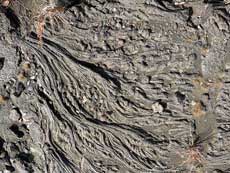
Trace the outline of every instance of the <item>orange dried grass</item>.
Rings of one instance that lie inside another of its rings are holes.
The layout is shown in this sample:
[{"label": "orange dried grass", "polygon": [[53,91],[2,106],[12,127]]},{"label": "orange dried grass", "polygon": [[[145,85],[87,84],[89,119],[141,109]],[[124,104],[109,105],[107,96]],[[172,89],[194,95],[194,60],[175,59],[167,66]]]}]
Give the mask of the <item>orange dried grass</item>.
[{"label": "orange dried grass", "polygon": [[201,146],[193,146],[189,148],[184,151],[185,152],[179,153],[182,160],[183,159],[185,160],[178,166],[182,167],[180,166],[184,166],[186,165],[189,169],[190,171],[188,172],[193,172],[194,170],[195,169],[199,167],[203,167],[207,162],[204,156],[201,151],[202,150]]},{"label": "orange dried grass", "polygon": [[38,20],[37,29],[36,27],[37,37],[39,41],[39,45],[42,45],[42,37],[44,32],[45,22],[46,18],[49,17],[51,18],[55,16],[56,14],[64,11],[64,7],[55,7],[51,8],[45,8],[41,11],[45,11],[40,15],[39,14]]},{"label": "orange dried grass", "polygon": [[[38,22],[36,28],[37,37],[39,42],[39,45],[42,45],[42,38],[44,31],[45,23],[46,23],[45,21],[47,17],[51,18],[55,16],[57,14],[61,12],[64,12],[65,8],[66,7],[52,7],[48,5],[45,7],[40,11],[39,10],[39,15],[36,17],[34,17],[38,19],[37,22]],[[2,0],[1,3],[2,6],[7,7],[9,6],[12,0]],[[20,1],[17,1],[17,3],[18,3],[25,8]],[[51,3],[51,1],[48,2]]]},{"label": "orange dried grass", "polygon": [[199,147],[200,146],[195,146],[197,147],[192,147],[188,149],[187,150],[184,154],[184,156],[182,157],[187,158],[182,164],[203,164],[206,160],[203,155],[202,155],[200,150]]}]

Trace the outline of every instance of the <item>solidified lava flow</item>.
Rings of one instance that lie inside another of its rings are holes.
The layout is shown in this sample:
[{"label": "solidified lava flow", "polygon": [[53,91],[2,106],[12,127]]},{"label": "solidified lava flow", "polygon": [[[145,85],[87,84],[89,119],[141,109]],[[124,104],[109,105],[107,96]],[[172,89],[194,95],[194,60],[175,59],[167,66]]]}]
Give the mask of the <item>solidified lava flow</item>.
[{"label": "solidified lava flow", "polygon": [[186,173],[226,173],[230,172],[230,132],[230,118],[230,40],[229,25],[230,7],[228,1],[194,1],[174,0],[170,1],[152,0],[83,0],[79,1],[63,0],[1,0],[0,27],[0,173],[138,173],[171,173],[175,172]]}]

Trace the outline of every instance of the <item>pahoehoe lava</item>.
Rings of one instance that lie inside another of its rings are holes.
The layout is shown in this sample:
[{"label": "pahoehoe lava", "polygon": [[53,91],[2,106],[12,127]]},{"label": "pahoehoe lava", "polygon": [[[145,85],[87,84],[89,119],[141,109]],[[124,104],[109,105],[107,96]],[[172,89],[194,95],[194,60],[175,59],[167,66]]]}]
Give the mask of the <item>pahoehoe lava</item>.
[{"label": "pahoehoe lava", "polygon": [[228,0],[224,1],[146,0],[33,0],[2,0],[0,18],[0,159],[0,173],[140,173],[207,172],[226,173],[230,172],[230,132],[229,116],[230,112],[230,41],[229,23],[230,9]]}]

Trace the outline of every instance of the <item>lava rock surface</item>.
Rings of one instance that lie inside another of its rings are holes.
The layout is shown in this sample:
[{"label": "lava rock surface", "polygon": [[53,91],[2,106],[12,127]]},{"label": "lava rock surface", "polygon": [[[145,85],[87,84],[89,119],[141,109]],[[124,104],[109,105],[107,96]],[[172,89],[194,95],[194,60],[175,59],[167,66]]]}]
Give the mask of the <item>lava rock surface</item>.
[{"label": "lava rock surface", "polygon": [[[8,173],[125,173],[208,172],[225,173],[230,172],[230,103],[230,39],[229,24],[230,8],[227,1],[193,1],[129,0],[104,0],[58,1],[14,0],[7,6],[2,6],[0,16],[0,156],[0,172]],[[64,11],[53,14],[47,13],[45,19],[44,31],[42,35],[42,46],[39,42],[36,30],[38,15],[49,7],[65,7]]]}]

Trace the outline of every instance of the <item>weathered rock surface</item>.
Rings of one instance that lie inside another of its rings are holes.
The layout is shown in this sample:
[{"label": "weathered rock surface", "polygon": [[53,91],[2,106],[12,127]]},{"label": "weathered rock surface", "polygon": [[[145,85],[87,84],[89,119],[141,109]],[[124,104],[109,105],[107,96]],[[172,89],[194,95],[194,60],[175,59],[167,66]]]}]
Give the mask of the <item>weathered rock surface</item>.
[{"label": "weathered rock surface", "polygon": [[22,6],[26,1],[21,0],[7,8],[2,8],[0,15],[0,150],[0,172],[71,173],[131,173],[190,172],[230,172],[230,117],[230,64],[229,15],[230,9],[226,2],[195,2],[140,0],[88,0],[52,17],[53,21],[47,19],[41,46],[38,41],[36,35],[36,19],[32,18],[28,19],[28,10],[30,6]]}]

